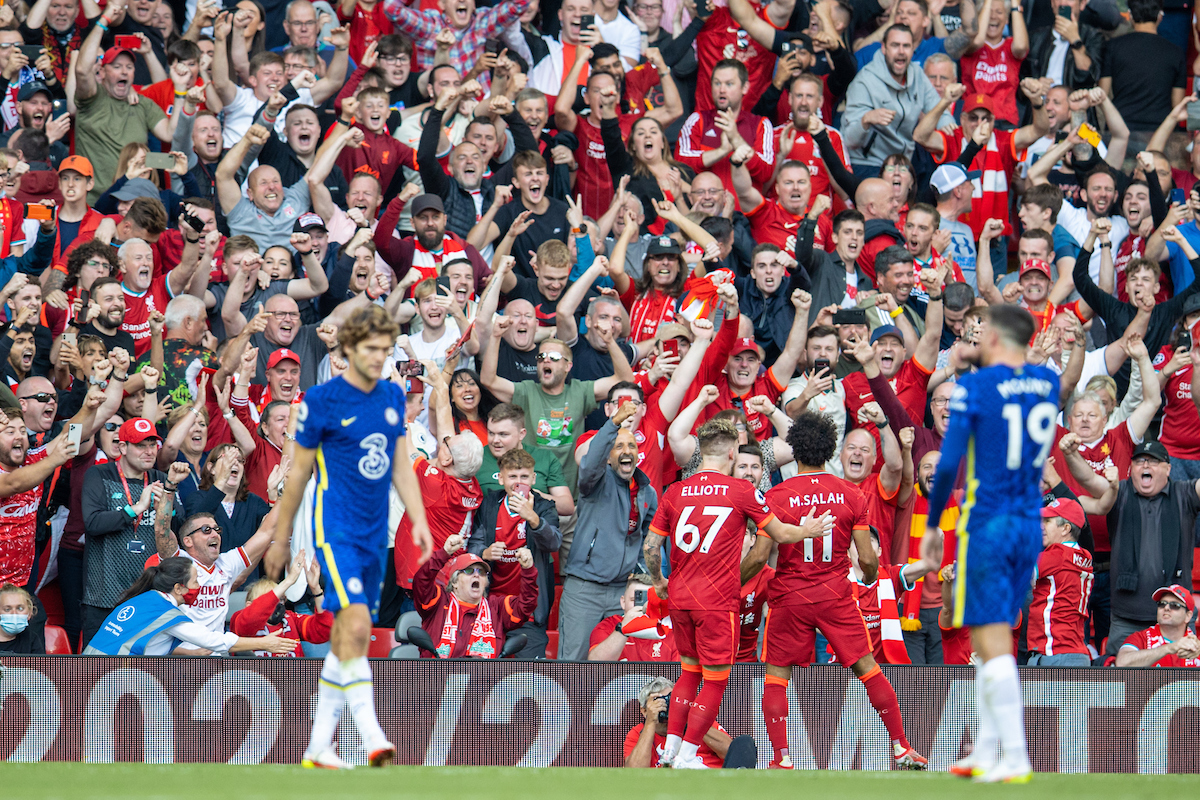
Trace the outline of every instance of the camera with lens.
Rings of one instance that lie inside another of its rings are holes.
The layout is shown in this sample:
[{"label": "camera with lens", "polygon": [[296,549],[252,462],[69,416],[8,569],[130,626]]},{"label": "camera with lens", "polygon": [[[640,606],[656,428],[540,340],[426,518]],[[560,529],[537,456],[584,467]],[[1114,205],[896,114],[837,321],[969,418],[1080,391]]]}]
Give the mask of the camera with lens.
[{"label": "camera with lens", "polygon": [[671,698],[670,693],[662,697],[662,698],[665,703],[666,707],[658,712],[658,721],[665,724],[668,720],[670,703],[671,703]]}]

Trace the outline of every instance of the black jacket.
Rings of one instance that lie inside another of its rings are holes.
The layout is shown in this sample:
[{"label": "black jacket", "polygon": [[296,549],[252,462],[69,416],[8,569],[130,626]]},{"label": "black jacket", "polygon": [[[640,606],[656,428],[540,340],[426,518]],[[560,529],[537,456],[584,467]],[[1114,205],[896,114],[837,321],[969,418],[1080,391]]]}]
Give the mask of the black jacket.
[{"label": "black jacket", "polygon": [[[1099,82],[1103,55],[1104,39],[1099,31],[1085,24],[1079,24],[1079,35],[1092,62],[1088,71],[1082,71],[1077,68],[1073,57],[1069,49],[1064,60],[1064,70],[1061,76],[1052,76],[1069,90],[1094,87]],[[1021,77],[1032,77],[1039,78],[1045,75],[1054,46],[1054,28],[1051,26],[1030,31],[1030,51],[1022,63],[1020,73]],[[1018,93],[1018,99],[1026,113],[1030,113],[1027,100],[1022,93]]]},{"label": "black jacket", "polygon": [[[558,550],[562,539],[557,511],[553,502],[535,494],[534,509],[541,521],[540,527],[527,530],[526,546],[530,549],[537,570],[538,602],[529,622],[545,629],[555,593],[555,577],[551,554]],[[498,511],[506,496],[502,489],[486,494],[476,515],[471,535],[467,543],[467,551],[478,556],[495,542]]]}]

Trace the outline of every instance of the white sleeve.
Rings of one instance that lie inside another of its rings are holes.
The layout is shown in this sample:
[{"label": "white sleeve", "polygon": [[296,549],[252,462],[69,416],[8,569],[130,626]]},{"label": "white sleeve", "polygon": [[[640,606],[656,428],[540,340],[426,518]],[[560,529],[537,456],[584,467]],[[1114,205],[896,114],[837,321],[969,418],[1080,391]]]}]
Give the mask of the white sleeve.
[{"label": "white sleeve", "polygon": [[215,566],[227,575],[234,577],[240,575],[242,571],[251,566],[247,555],[242,547],[238,547],[233,550],[227,552],[220,555],[217,560]]},{"label": "white sleeve", "polygon": [[199,648],[210,650],[217,654],[226,655],[231,647],[236,644],[239,637],[233,633],[216,633],[207,627],[190,620],[186,620],[169,627],[166,632],[175,638]]}]

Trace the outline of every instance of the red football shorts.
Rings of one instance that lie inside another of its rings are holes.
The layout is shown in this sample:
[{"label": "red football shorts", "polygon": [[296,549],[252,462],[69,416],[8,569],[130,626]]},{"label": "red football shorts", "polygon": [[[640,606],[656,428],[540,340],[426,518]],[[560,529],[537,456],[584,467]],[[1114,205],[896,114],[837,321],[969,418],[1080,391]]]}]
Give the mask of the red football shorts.
[{"label": "red football shorts", "polygon": [[839,663],[848,667],[871,652],[870,639],[860,609],[851,595],[843,599],[832,602],[783,606],[769,606],[764,620],[762,662],[782,666],[808,666],[814,661],[816,634],[818,628],[828,641]]},{"label": "red football shorts", "polygon": [[671,608],[670,615],[678,655],[696,659],[701,666],[734,664],[738,644],[739,620],[737,611],[698,610]]}]

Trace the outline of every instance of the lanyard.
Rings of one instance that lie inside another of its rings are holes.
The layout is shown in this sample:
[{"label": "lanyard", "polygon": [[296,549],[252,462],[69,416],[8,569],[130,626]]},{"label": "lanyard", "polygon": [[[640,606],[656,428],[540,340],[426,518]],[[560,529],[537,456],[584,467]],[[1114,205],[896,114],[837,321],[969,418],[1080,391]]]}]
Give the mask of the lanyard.
[{"label": "lanyard", "polygon": [[[133,501],[128,483],[118,460],[116,465],[119,476],[123,485],[126,498],[129,505],[133,506]],[[141,514],[139,514],[132,519],[135,532],[142,522],[140,520]],[[143,479],[143,491],[145,491],[148,481],[147,475],[144,472]]]}]

